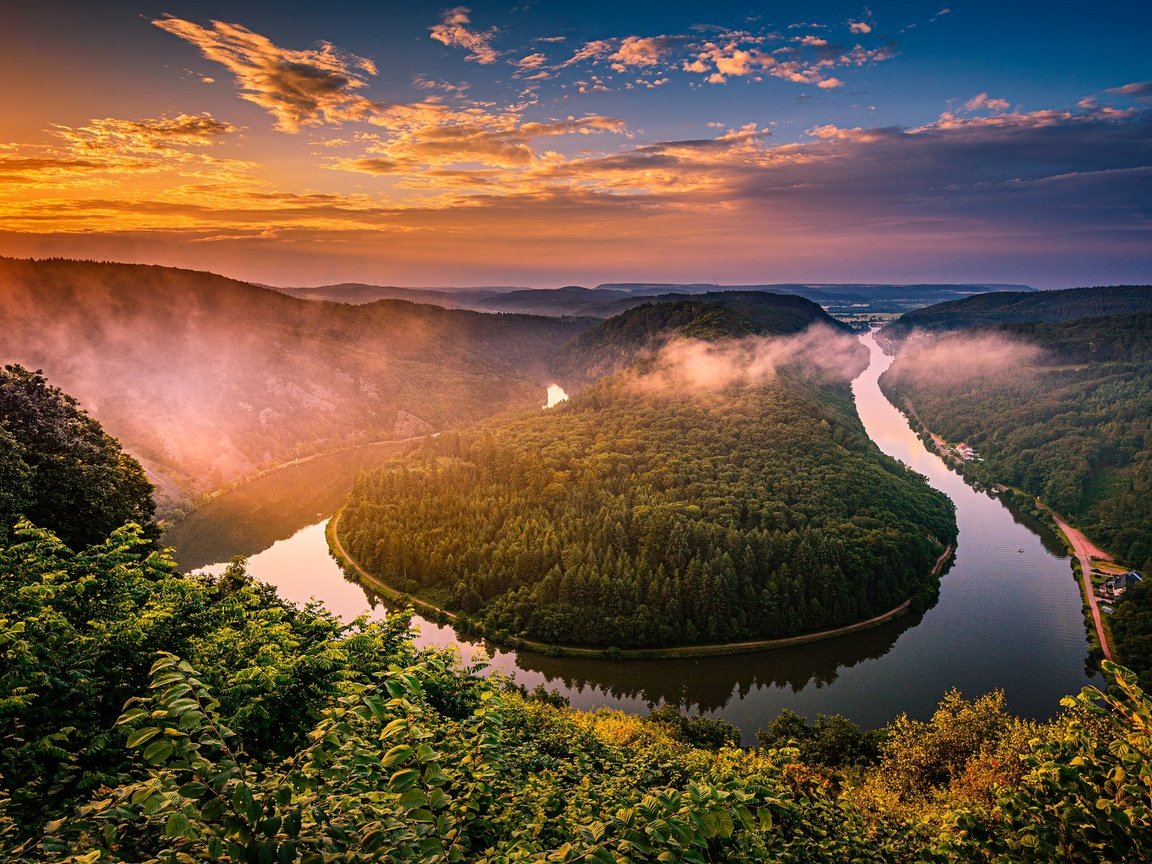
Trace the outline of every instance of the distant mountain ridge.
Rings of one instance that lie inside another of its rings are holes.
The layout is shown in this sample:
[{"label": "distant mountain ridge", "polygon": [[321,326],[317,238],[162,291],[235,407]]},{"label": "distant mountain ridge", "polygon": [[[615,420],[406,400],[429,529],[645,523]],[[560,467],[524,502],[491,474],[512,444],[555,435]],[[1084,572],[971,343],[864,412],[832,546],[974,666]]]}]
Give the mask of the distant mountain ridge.
[{"label": "distant mountain ridge", "polygon": [[477,311],[607,318],[640,303],[690,295],[735,291],[796,295],[830,307],[850,307],[858,303],[890,311],[898,311],[992,291],[1030,292],[1035,290],[1025,285],[991,284],[909,284],[905,285],[850,283],[841,284],[795,283],[736,285],[731,286],[707,283],[605,283],[592,288],[573,285],[555,289],[487,287],[483,288],[410,288],[345,283],[314,288],[277,288],[282,292],[299,298],[358,304],[381,299],[403,299]]}]

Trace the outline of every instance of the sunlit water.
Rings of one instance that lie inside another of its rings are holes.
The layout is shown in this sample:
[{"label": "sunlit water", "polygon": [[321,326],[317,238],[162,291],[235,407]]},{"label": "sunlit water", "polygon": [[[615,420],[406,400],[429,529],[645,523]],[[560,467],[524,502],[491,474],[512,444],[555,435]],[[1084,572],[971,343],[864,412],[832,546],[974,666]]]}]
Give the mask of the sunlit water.
[{"label": "sunlit water", "polygon": [[547,391],[545,408],[551,408],[565,401],[569,398],[567,394],[562,387],[556,384],[551,384],[547,386]]},{"label": "sunlit water", "polygon": [[[928,718],[944,693],[955,686],[970,698],[1001,687],[1013,711],[1040,719],[1055,714],[1061,696],[1075,692],[1089,680],[1079,594],[1067,559],[1049,534],[996,499],[975,491],[924,446],[880,392],[876,380],[889,363],[869,334],[861,337],[871,353],[872,364],[852,385],[865,428],[882,450],[918,471],[956,503],[959,535],[955,562],[943,578],[939,603],[922,616],[908,616],[868,631],[810,645],[749,655],[691,660],[610,662],[491,650],[490,665],[530,687],[542,683],[565,694],[577,708],[605,706],[643,713],[664,700],[723,718],[739,726],[747,742],[785,706],[810,718],[819,713],[840,713],[866,726],[880,726],[901,713]],[[219,497],[168,533],[183,566],[220,571],[233,555],[248,554],[251,574],[277,586],[283,596],[302,602],[315,597],[345,619],[384,608],[370,591],[347,579],[328,553],[324,532],[326,517],[338,507],[360,468],[377,464],[396,450],[378,447],[287,468]],[[420,645],[457,645],[465,658],[488,653],[483,645],[460,640],[452,630],[416,617]]]}]

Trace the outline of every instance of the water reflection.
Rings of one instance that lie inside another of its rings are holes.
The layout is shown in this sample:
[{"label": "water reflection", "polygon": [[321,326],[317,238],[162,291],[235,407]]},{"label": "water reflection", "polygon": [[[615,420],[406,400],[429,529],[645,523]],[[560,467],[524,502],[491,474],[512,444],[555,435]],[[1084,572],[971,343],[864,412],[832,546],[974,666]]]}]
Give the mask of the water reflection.
[{"label": "water reflection", "polygon": [[536,673],[570,691],[597,690],[619,701],[632,701],[648,705],[664,703],[678,704],[688,709],[714,713],[767,687],[798,694],[809,687],[821,688],[832,685],[843,671],[867,660],[883,657],[890,651],[901,634],[918,623],[921,616],[911,614],[873,629],[838,638],[833,652],[818,643],[777,652],[658,662],[620,662],[549,657],[525,652],[516,657],[516,670]]},{"label": "water reflection", "polygon": [[245,483],[225,492],[167,529],[164,542],[175,547],[175,558],[184,569],[199,568],[240,555],[251,556],[270,548],[274,543],[288,539],[303,527],[326,519],[342,504],[359,473],[376,467],[404,450],[410,444],[389,442],[369,445],[287,466]]}]

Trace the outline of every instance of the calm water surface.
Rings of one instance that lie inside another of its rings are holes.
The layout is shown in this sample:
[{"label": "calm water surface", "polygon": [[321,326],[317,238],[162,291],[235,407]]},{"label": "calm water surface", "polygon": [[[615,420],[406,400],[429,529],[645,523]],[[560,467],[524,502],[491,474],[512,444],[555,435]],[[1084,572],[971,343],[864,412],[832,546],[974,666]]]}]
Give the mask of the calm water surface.
[{"label": "calm water surface", "polygon": [[[500,651],[459,639],[451,629],[415,617],[419,644],[457,645],[465,658],[490,655],[489,664],[530,687],[540,683],[564,693],[579,709],[606,706],[642,713],[665,701],[726,719],[742,729],[746,743],[785,706],[812,719],[817,713],[840,713],[865,726],[881,726],[902,712],[927,719],[944,693],[955,686],[968,698],[1003,688],[1012,711],[1039,719],[1054,715],[1060,698],[1090,682],[1079,594],[1067,557],[1046,529],[968,485],[922,445],[898,411],[882,396],[876,381],[890,363],[868,333],[861,338],[871,353],[871,366],[852,384],[862,422],[880,449],[918,471],[956,503],[959,534],[955,562],[943,577],[939,603],[921,616],[909,616],[869,631],[801,647],[742,656],[688,660],[609,662]],[[249,572],[294,600],[320,599],[343,618],[385,611],[377,596],[346,578],[328,553],[323,528],[359,472],[390,458],[404,446],[365,448],[287,468],[217,497],[167,533],[182,566],[220,572],[234,555],[249,555]]]}]

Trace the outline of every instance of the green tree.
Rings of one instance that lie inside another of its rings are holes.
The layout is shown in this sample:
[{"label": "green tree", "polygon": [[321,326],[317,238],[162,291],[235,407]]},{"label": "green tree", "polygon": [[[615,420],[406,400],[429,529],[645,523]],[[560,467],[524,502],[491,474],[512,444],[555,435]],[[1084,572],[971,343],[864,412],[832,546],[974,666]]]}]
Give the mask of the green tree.
[{"label": "green tree", "polygon": [[138,462],[126,453],[74,399],[48,383],[40,372],[32,372],[18,365],[8,365],[0,373],[0,444],[6,452],[0,459],[0,479],[6,492],[0,494],[0,513],[8,529],[12,513],[24,515],[35,524],[49,529],[75,549],[103,541],[112,531],[128,521],[148,526],[155,510],[151,486]]}]

